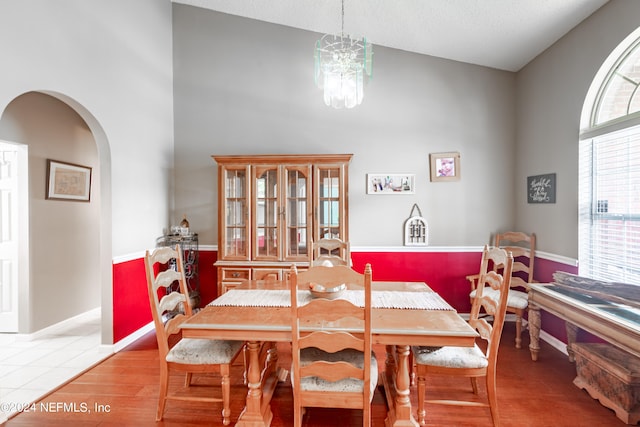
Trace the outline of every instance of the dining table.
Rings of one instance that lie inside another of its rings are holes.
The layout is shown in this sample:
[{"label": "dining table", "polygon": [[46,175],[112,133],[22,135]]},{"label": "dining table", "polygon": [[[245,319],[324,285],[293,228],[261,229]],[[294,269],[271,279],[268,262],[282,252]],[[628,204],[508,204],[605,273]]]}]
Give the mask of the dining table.
[{"label": "dining table", "polygon": [[[181,324],[183,338],[229,339],[245,341],[248,354],[245,379],[248,389],[245,407],[239,416],[236,426],[265,427],[270,425],[273,417],[270,402],[279,379],[286,378],[288,370],[278,366],[277,342],[292,342],[289,284],[287,280],[249,280],[221,295]],[[372,281],[372,344],[385,345],[386,355],[384,371],[380,373],[379,379],[383,384],[389,408],[385,423],[385,427],[419,426],[412,412],[410,397],[410,356],[411,346],[473,346],[478,334],[442,297],[423,282],[383,281]],[[364,301],[362,288],[348,283],[344,298]],[[344,324],[303,325],[309,331],[330,328],[354,327]],[[309,291],[299,289],[299,304],[312,297]]]}]

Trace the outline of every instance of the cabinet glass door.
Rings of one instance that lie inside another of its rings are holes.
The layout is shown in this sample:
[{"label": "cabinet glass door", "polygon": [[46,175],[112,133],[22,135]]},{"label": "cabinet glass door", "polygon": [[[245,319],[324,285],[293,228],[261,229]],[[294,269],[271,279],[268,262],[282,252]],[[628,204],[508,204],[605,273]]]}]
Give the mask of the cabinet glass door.
[{"label": "cabinet glass door", "polygon": [[254,182],[255,186],[254,209],[255,232],[254,241],[254,259],[259,260],[277,260],[280,258],[279,251],[279,222],[283,213],[279,206],[278,197],[279,175],[277,166],[255,166],[255,178]]},{"label": "cabinet glass door", "polygon": [[317,214],[315,239],[318,240],[324,238],[338,238],[343,240],[347,240],[343,219],[340,214],[343,210],[344,196],[344,190],[342,172],[342,167],[318,166],[316,176]]},{"label": "cabinet glass door", "polygon": [[311,229],[311,201],[309,188],[311,172],[311,168],[308,164],[299,166],[284,166],[286,192],[285,201],[286,210],[285,217],[286,224],[285,231],[286,249],[285,260],[290,261],[305,261],[309,259],[309,240]]},{"label": "cabinet glass door", "polygon": [[224,205],[225,219],[225,223],[221,230],[223,234],[224,247],[219,249],[223,251],[221,255],[221,259],[249,259],[249,247],[248,243],[249,235],[247,180],[248,176],[248,167],[242,166],[237,168],[229,167],[225,167],[221,176],[224,181],[224,197],[222,201]]}]

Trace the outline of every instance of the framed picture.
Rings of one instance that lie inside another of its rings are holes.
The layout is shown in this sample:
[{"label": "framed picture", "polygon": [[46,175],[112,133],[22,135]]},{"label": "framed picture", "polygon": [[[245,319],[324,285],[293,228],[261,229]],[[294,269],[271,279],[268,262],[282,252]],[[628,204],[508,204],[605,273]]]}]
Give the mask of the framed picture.
[{"label": "framed picture", "polygon": [[447,152],[443,153],[430,153],[430,176],[432,182],[445,181],[456,181],[460,179],[460,154],[457,152]]},{"label": "framed picture", "polygon": [[47,159],[46,199],[59,200],[68,200],[90,202],[90,192],[92,167],[90,167]]},{"label": "framed picture", "polygon": [[556,203],[556,174],[551,172],[550,174],[546,174],[527,177],[527,202],[532,204],[543,203]]},{"label": "framed picture", "polygon": [[367,174],[367,194],[415,194],[415,175],[409,174]]}]

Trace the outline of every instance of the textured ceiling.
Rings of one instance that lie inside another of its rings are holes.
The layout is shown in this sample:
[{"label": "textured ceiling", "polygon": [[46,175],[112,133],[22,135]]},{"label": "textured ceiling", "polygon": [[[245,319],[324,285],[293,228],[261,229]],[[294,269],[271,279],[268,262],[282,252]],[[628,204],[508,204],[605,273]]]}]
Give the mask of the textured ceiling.
[{"label": "textured ceiling", "polygon": [[[517,71],[607,2],[609,0],[345,0],[344,32],[356,36],[366,36],[371,43],[378,45],[510,71]],[[341,25],[341,0],[171,0],[176,3],[201,7],[221,12],[321,33],[339,33]]]}]

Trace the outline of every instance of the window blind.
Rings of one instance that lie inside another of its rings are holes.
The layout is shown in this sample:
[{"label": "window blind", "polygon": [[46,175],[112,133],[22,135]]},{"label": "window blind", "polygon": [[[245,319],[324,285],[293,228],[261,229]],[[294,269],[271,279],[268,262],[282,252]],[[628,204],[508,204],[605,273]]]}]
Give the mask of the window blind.
[{"label": "window blind", "polygon": [[640,126],[635,126],[623,130],[580,141],[579,198],[579,274],[599,280],[628,283],[640,285]]}]

